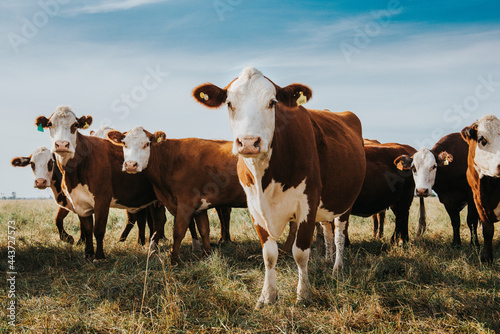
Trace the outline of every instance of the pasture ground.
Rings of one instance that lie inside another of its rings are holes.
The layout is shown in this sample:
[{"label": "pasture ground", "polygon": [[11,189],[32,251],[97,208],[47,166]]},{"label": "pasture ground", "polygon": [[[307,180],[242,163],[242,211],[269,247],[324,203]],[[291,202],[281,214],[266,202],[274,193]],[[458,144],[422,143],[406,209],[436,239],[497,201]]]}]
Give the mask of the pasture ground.
[{"label": "pasture ground", "polygon": [[[463,245],[459,248],[451,248],[451,225],[443,207],[435,197],[427,200],[428,229],[423,238],[415,241],[418,201],[414,201],[410,217],[410,243],[403,247],[391,246],[389,240],[394,228],[394,216],[388,211],[384,239],[372,240],[372,220],[352,217],[349,229],[351,245],[345,252],[345,267],[339,276],[332,274],[332,265],[313,251],[309,264],[309,275],[315,300],[311,305],[296,304],[297,269],[293,257],[280,252],[277,269],[279,296],[277,304],[254,311],[262,286],[264,275],[260,243],[246,210],[233,210],[231,230],[233,243],[222,246],[217,245],[220,228],[215,214],[210,211],[213,254],[201,260],[191,252],[191,236],[186,236],[181,249],[182,264],[170,266],[168,251],[172,241],[172,219],[170,215],[166,229],[167,240],[160,242],[160,251],[148,258],[147,246],[137,246],[135,227],[124,244],[117,241],[125,222],[124,210],[111,209],[105,240],[106,261],[91,263],[84,261],[82,245],[70,246],[60,240],[54,222],[57,205],[51,200],[0,200],[0,245],[1,255],[0,272],[10,272],[7,253],[7,221],[15,221],[15,326],[8,325],[9,286],[4,278],[0,285],[1,307],[0,333],[202,333],[206,332],[257,333],[487,333],[500,332],[500,247],[498,227],[494,240],[494,264],[488,267],[480,263],[478,251],[470,245],[470,235],[462,214],[461,236]],[[76,216],[70,213],[65,225],[68,232],[78,240],[79,230]],[[280,241],[281,248],[286,232]]]}]

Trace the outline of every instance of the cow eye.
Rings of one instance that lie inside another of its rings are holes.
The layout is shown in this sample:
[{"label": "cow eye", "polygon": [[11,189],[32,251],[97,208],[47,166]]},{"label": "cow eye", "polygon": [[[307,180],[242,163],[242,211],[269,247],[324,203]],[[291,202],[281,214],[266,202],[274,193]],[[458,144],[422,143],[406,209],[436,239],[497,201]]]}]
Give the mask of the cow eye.
[{"label": "cow eye", "polygon": [[411,167],[412,172],[415,173],[417,172],[417,170],[415,166],[413,164]]},{"label": "cow eye", "polygon": [[270,109],[274,107],[276,105],[277,101],[277,100],[273,98],[269,103],[268,108]]},{"label": "cow eye", "polygon": [[482,136],[478,138],[478,142],[483,146],[487,145],[488,141],[487,143],[487,140]]},{"label": "cow eye", "polygon": [[30,162],[31,167],[34,172],[35,169],[35,163],[34,162]]},{"label": "cow eye", "polygon": [[53,124],[49,121],[47,124],[47,127],[51,127],[52,125]]},{"label": "cow eye", "polygon": [[225,104],[227,104],[228,109],[233,111],[234,109],[231,102],[229,101]]},{"label": "cow eye", "polygon": [[435,170],[437,167],[437,165],[433,165],[431,168],[431,170]]},{"label": "cow eye", "polygon": [[150,142],[148,142],[144,144],[143,148],[145,149],[150,146]]}]

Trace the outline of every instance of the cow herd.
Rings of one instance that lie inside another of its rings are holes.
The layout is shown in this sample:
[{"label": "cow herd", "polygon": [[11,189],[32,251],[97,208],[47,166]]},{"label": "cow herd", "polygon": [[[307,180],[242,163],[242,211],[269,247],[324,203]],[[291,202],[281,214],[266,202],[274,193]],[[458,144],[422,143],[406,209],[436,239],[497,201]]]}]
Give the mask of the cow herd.
[{"label": "cow herd", "polygon": [[[297,301],[310,301],[312,297],[307,268],[315,228],[324,239],[327,259],[334,260],[334,271],[342,266],[344,246],[349,243],[347,228],[350,215],[374,218],[374,237],[382,237],[385,210],[391,208],[396,218],[392,242],[399,244],[409,241],[408,228],[409,210],[415,193],[421,199],[419,235],[425,230],[425,211],[422,199],[435,191],[449,214],[453,229],[453,245],[460,245],[460,211],[468,205],[467,221],[473,245],[479,246],[477,232],[478,220],[482,223],[484,242],[482,261],[493,261],[493,224],[500,219],[500,121],[493,115],[485,116],[463,130],[443,137],[432,149],[415,149],[407,145],[363,139],[361,121],[354,113],[306,109],[302,105],[312,97],[312,89],[301,84],[279,87],[255,68],[247,67],[223,89],[212,84],[202,84],[193,90],[194,99],[210,109],[227,105],[234,141],[206,140],[196,138],[170,139],[161,131],[152,133],[139,126],[125,133],[110,129],[87,136],[78,131],[91,126],[92,116],[77,117],[69,107],[59,107],[50,117],[40,116],[35,122],[40,131],[49,130],[52,149],[38,148],[29,156],[13,158],[12,165],[20,167],[31,165],[35,178],[35,187],[42,189],[50,187],[59,206],[56,221],[61,240],[73,243],[74,239],[64,229],[63,220],[70,211],[78,215],[81,228],[80,241],[85,243],[85,256],[88,260],[105,258],[103,241],[110,207],[127,210],[127,225],[119,240],[124,240],[135,222],[139,225],[139,243],[145,244],[145,224],[150,226],[152,244],[164,237],[165,208],[175,217],[171,260],[178,261],[181,242],[189,227],[195,249],[202,249],[204,254],[210,253],[208,209],[216,207],[221,223],[221,241],[228,241],[230,212],[232,207],[247,207],[261,242],[265,267],[264,285],[257,306],[272,303],[277,299],[276,266],[278,255],[277,240],[289,224],[290,230],[284,249],[291,251],[298,267]],[[196,226],[201,237],[199,242]]]}]

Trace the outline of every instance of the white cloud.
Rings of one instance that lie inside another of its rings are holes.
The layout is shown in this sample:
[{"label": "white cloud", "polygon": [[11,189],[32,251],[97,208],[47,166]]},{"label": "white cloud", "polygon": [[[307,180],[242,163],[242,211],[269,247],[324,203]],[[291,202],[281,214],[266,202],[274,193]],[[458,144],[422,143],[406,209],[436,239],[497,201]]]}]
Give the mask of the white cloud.
[{"label": "white cloud", "polygon": [[119,11],[128,10],[136,7],[153,4],[164,2],[169,0],[107,0],[103,1],[95,1],[89,5],[89,1],[85,1],[82,7],[78,8],[74,8],[67,11],[66,14],[76,15],[81,14],[88,14],[105,13]]}]

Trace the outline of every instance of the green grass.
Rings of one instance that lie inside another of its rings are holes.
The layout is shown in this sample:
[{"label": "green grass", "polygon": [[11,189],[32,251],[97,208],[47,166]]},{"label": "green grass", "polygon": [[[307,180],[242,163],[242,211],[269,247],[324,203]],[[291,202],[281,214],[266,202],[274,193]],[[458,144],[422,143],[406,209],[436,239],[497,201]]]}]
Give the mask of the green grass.
[{"label": "green grass", "polygon": [[[309,264],[309,275],[315,300],[309,305],[296,304],[297,269],[293,257],[280,252],[277,269],[278,303],[254,311],[262,287],[264,274],[260,243],[246,210],[233,210],[231,229],[233,243],[222,246],[216,245],[220,229],[214,212],[210,212],[213,253],[208,257],[201,259],[191,252],[191,240],[187,234],[181,248],[181,264],[171,267],[168,253],[172,240],[172,216],[166,227],[167,240],[160,243],[159,252],[148,258],[147,246],[137,246],[135,228],[123,244],[117,241],[125,222],[125,211],[111,209],[105,240],[106,261],[89,263],[83,259],[84,246],[70,246],[60,240],[54,222],[57,207],[53,202],[45,200],[22,201],[18,200],[0,201],[1,272],[7,272],[7,220],[16,221],[16,326],[9,326],[7,316],[8,291],[4,280],[0,286],[1,311],[0,332],[35,333],[190,333],[217,332],[252,333],[331,333],[360,332],[383,333],[479,333],[500,332],[500,248],[498,235],[494,237],[495,261],[490,267],[480,263],[478,251],[469,245],[470,235],[465,223],[461,226],[462,248],[451,248],[452,232],[448,217],[436,198],[427,199],[428,230],[421,239],[415,240],[418,201],[414,201],[410,217],[410,243],[403,247],[392,247],[388,241],[394,228],[394,216],[388,212],[384,239],[372,240],[372,220],[352,217],[349,229],[351,245],[345,252],[345,267],[339,276],[332,272],[332,265],[313,251]],[[71,213],[66,220],[66,230],[77,239],[80,233],[76,216]],[[284,241],[286,234],[280,240],[280,246]]]}]

